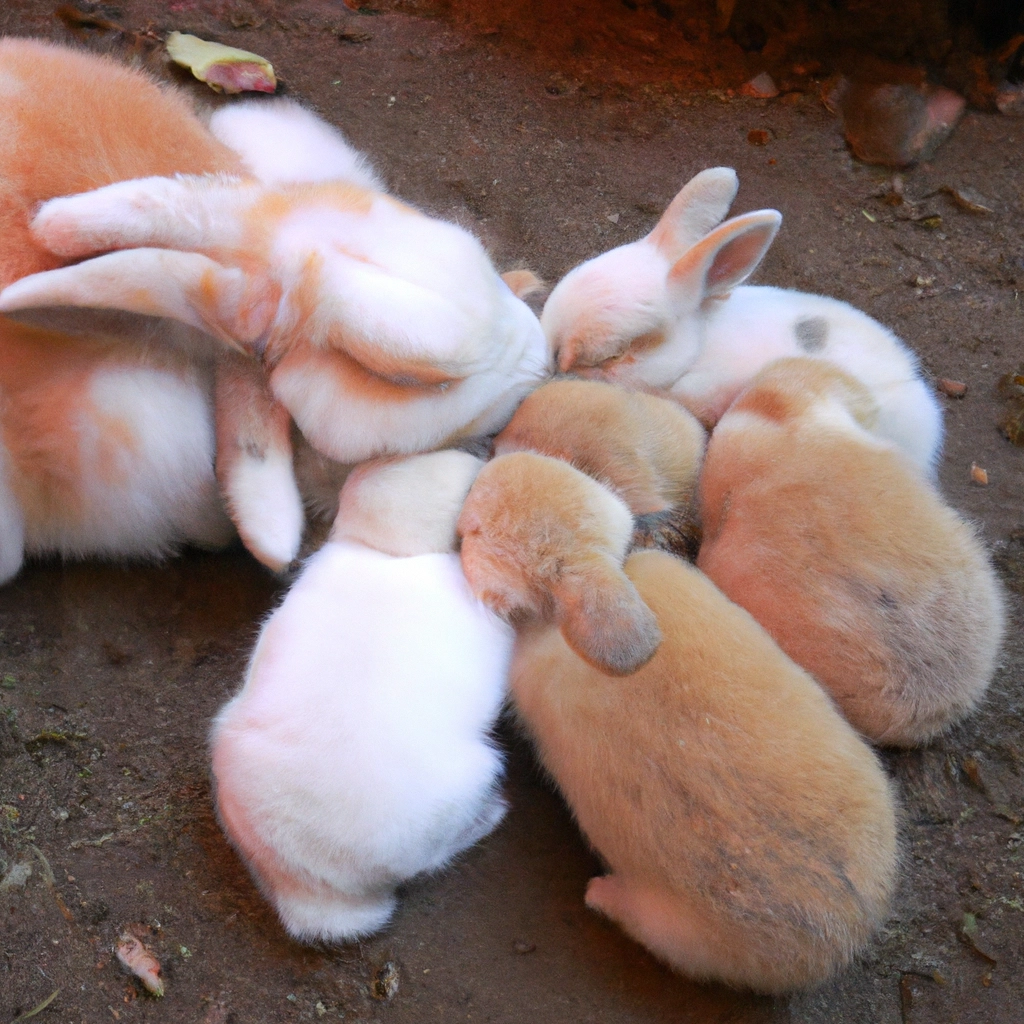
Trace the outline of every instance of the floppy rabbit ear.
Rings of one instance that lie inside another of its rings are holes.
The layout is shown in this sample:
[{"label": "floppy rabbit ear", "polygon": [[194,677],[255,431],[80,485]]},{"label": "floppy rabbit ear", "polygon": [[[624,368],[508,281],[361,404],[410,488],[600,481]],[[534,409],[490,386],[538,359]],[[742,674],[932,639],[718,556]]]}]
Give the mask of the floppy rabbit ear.
[{"label": "floppy rabbit ear", "polygon": [[693,246],[677,261],[669,272],[668,283],[670,294],[675,302],[695,309],[707,298],[723,297],[749,277],[762,260],[778,231],[782,219],[781,214],[773,210],[761,210],[730,219]]},{"label": "floppy rabbit ear", "polygon": [[437,384],[471,375],[486,362],[485,342],[470,317],[441,293],[383,271],[354,258],[331,262],[329,292],[335,315],[325,322],[327,343],[346,352],[374,374],[411,383]]},{"label": "floppy rabbit ear", "polygon": [[597,557],[588,565],[576,568],[560,580],[552,589],[556,607],[556,618],[565,641],[579,656],[604,673],[617,676],[631,675],[652,658],[661,642],[662,635],[654,615],[641,598],[635,587],[618,566],[606,557]]},{"label": "floppy rabbit ear", "polygon": [[229,345],[244,350],[254,345],[266,333],[277,311],[280,295],[279,288],[264,278],[248,275],[239,269],[225,267],[200,254],[156,249],[134,249],[110,253],[78,264],[25,277],[0,292],[0,312],[46,306],[67,306],[118,310],[171,318],[205,331]]},{"label": "floppy rabbit ear", "polygon": [[738,190],[738,177],[732,168],[718,167],[702,171],[688,182],[674,198],[648,237],[670,261],[676,261],[692,246],[703,238],[725,218]]},{"label": "floppy rabbit ear", "polygon": [[151,247],[188,251],[236,246],[241,242],[244,220],[241,213],[259,197],[260,187],[225,176],[179,176],[174,178],[154,177],[120,182],[81,194],[53,199],[43,204],[30,226],[37,241],[59,257],[73,259],[108,250]]},{"label": "floppy rabbit ear", "polygon": [[290,434],[291,420],[283,406],[273,398],[263,368],[255,360],[233,353],[223,353],[216,367],[215,412],[217,444],[216,473],[229,514],[245,546],[256,558],[275,572],[284,570],[297,557],[304,525],[304,510],[294,473]]}]

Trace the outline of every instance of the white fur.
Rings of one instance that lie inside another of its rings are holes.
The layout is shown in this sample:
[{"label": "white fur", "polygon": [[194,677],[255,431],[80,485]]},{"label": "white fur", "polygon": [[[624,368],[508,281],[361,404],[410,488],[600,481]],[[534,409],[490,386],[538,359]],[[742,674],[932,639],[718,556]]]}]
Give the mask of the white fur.
[{"label": "white fur", "polygon": [[231,510],[233,521],[245,524],[243,540],[250,551],[264,564],[276,571],[284,570],[297,556],[304,525],[304,508],[293,470],[291,453],[270,449],[261,456],[253,456],[243,452],[238,458],[224,487],[224,496]]},{"label": "white fur", "polygon": [[[765,255],[755,233],[771,240],[770,217],[781,218],[771,210],[730,219],[700,240],[693,240],[693,225],[713,226],[716,209],[724,217],[731,197],[722,187],[715,204],[700,200],[683,232],[679,230],[689,191],[700,174],[678,196],[650,236],[600,255],[572,270],[549,295],[541,322],[564,370],[574,369],[630,387],[664,389],[711,426],[762,366],[782,356],[810,356],[833,361],[868,386],[881,408],[876,432],[898,444],[924,472],[933,474],[942,439],[941,411],[934,395],[923,381],[917,359],[890,331],[846,303],[820,296],[768,287],[739,286]],[[820,335],[808,348],[796,334],[797,324],[812,320]]]},{"label": "white fur", "polygon": [[21,509],[9,485],[8,453],[0,442],[0,584],[6,583],[16,575],[21,567],[24,555],[24,523]]},{"label": "white fur", "polygon": [[[187,542],[216,548],[227,543],[233,532],[223,511],[213,474],[214,442],[207,381],[198,372],[105,366],[93,374],[74,437],[67,439],[82,461],[78,492],[82,505],[80,513],[68,515],[62,508],[24,522],[24,544],[28,554],[55,553],[71,556],[94,554],[135,557],[160,557]],[[125,437],[121,444],[114,428]]]},{"label": "white fur", "polygon": [[[396,885],[420,873],[440,868],[498,824],[506,808],[498,790],[502,759],[486,737],[503,702],[513,639],[512,629],[475,599],[469,591],[456,554],[449,552],[395,557],[346,539],[332,539],[313,557],[261,633],[242,691],[219,713],[213,729],[213,768],[222,823],[291,933],[300,939],[344,940],[371,932],[385,924],[394,909]],[[372,517],[385,506],[373,477],[382,472],[400,508],[410,510],[406,544],[423,528],[425,548],[437,540],[440,517],[451,520],[440,533],[453,533],[455,515],[480,463],[465,454],[444,452],[403,463],[364,467],[347,480],[334,536],[373,530]],[[438,466],[453,470],[439,487]],[[352,491],[370,490],[365,501]]]},{"label": "white fur", "polygon": [[276,99],[269,101],[242,101],[222,107],[211,116],[209,126],[213,135],[241,156],[247,169],[264,184],[273,185],[295,182],[349,181],[371,190],[385,191],[383,184],[365,156],[353,148],[338,130],[291,100]]}]

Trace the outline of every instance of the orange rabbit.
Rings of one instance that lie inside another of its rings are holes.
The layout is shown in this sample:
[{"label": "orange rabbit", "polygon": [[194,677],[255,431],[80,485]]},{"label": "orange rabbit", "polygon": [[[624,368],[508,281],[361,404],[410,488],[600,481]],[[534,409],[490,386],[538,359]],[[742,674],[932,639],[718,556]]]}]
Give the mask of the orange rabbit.
[{"label": "orange rabbit", "polygon": [[[0,311],[77,306],[170,318],[157,325],[137,317],[96,319],[84,331],[61,313],[48,315],[49,334],[0,319],[10,376],[0,378],[4,402],[0,459],[0,580],[15,574],[25,551],[156,555],[183,542],[222,540],[228,533],[214,483],[213,375],[217,363],[218,474],[229,509],[253,553],[276,569],[295,557],[304,515],[292,468],[291,419],[319,453],[348,464],[373,455],[429,450],[455,438],[500,428],[526,392],[547,374],[549,355],[537,319],[495,272],[478,241],[460,228],[430,218],[374,188],[372,179],[268,185],[244,173],[239,158],[210,134],[182,97],[115,61],[32,40],[0,41],[0,218],[6,244],[0,258]],[[187,391],[187,407],[163,408],[135,378]],[[49,372],[45,347],[59,348],[77,376]],[[317,130],[338,149],[348,145],[337,132],[322,123]],[[98,384],[101,364],[122,373],[115,384]],[[210,335],[242,355],[219,360]],[[50,409],[46,423],[23,415],[28,408]],[[201,523],[175,506],[202,504]],[[96,468],[96,444],[115,471]],[[45,505],[54,522],[40,527],[35,518]],[[69,267],[58,264],[98,252],[107,253]],[[58,444],[33,436],[34,423]],[[288,119],[292,105],[268,114]]]}]

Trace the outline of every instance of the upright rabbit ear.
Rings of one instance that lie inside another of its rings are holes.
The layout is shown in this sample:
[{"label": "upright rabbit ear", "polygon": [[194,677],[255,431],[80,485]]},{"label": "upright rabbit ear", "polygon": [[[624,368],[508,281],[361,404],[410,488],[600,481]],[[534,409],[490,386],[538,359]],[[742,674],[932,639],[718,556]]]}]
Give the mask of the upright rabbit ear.
[{"label": "upright rabbit ear", "polygon": [[224,353],[218,361],[215,394],[215,410],[217,445],[216,473],[229,514],[248,550],[260,561],[276,572],[284,570],[298,554],[304,523],[304,510],[294,473],[289,414],[271,395],[263,368],[255,360],[232,353]]},{"label": "upright rabbit ear", "polygon": [[669,272],[668,287],[674,302],[688,309],[695,309],[707,298],[723,297],[740,284],[756,269],[776,236],[782,219],[781,214],[773,210],[761,210],[730,219],[693,246],[677,261]]},{"label": "upright rabbit ear", "polygon": [[110,253],[79,264],[31,275],[12,284],[0,293],[0,313],[45,306],[66,306],[121,310],[178,320],[204,331],[231,346],[245,350],[256,344],[269,328],[281,300],[279,287],[266,279],[235,268],[227,268],[200,254],[156,249],[136,249]]},{"label": "upright rabbit ear", "polygon": [[652,658],[661,642],[662,635],[654,615],[643,601],[632,583],[612,560],[604,556],[595,556],[588,565],[575,567],[571,575],[565,575],[553,589],[558,624],[566,642],[579,656],[604,673],[617,676],[631,675]]},{"label": "upright rabbit ear", "polygon": [[732,168],[718,167],[700,172],[685,185],[672,201],[648,237],[670,261],[674,262],[724,220],[739,188],[737,176]]}]

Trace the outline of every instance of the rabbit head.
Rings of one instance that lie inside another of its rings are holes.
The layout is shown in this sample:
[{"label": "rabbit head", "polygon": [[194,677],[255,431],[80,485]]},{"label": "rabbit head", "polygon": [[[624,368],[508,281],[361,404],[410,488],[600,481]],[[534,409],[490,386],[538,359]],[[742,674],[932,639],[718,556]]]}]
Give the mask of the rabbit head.
[{"label": "rabbit head", "polygon": [[68,260],[105,252],[83,262],[23,278],[0,293],[0,312],[52,304],[120,309],[181,320],[264,362],[272,393],[316,449],[341,462],[428,450],[454,439],[500,429],[523,396],[548,373],[550,355],[537,318],[496,273],[478,240],[461,228],[429,217],[387,195],[350,182],[268,185],[222,175],[139,179],[44,203],[31,229],[44,247]]},{"label": "rabbit head", "polygon": [[499,614],[509,617],[521,614],[556,621],[569,646],[593,666],[610,675],[628,675],[652,658],[662,638],[656,620],[621,569],[632,534],[632,518],[626,506],[610,491],[561,460],[526,452],[497,457],[483,468],[474,483],[458,521],[463,568],[473,594]]},{"label": "rabbit head", "polygon": [[423,455],[370,461],[351,472],[341,490],[339,509],[330,537],[334,541],[348,540],[399,557],[455,551],[457,547],[456,522],[473,482],[483,465],[483,461],[462,451],[446,450]]},{"label": "rabbit head", "polygon": [[675,382],[697,357],[702,343],[701,313],[706,301],[724,298],[756,269],[776,235],[782,216],[772,209],[748,213],[721,223],[739,187],[734,170],[714,167],[697,175],[679,192],[653,230],[643,238],[605,253],[571,270],[552,291],[540,319],[556,357],[558,369],[611,380],[628,386],[666,388]]},{"label": "rabbit head", "polygon": [[748,413],[779,423],[802,420],[807,416],[828,415],[827,409],[839,409],[867,431],[873,430],[878,417],[878,405],[871,393],[860,381],[837,366],[825,360],[802,357],[791,357],[774,360],[755,376],[745,391],[737,398],[727,412],[730,417],[735,413]]},{"label": "rabbit head", "polygon": [[705,445],[705,432],[697,420],[674,402],[643,393],[629,392],[598,380],[558,379],[542,385],[524,400],[507,426],[495,437],[495,455],[527,450],[561,459],[609,486],[628,506],[635,517],[657,513],[692,497]]}]

